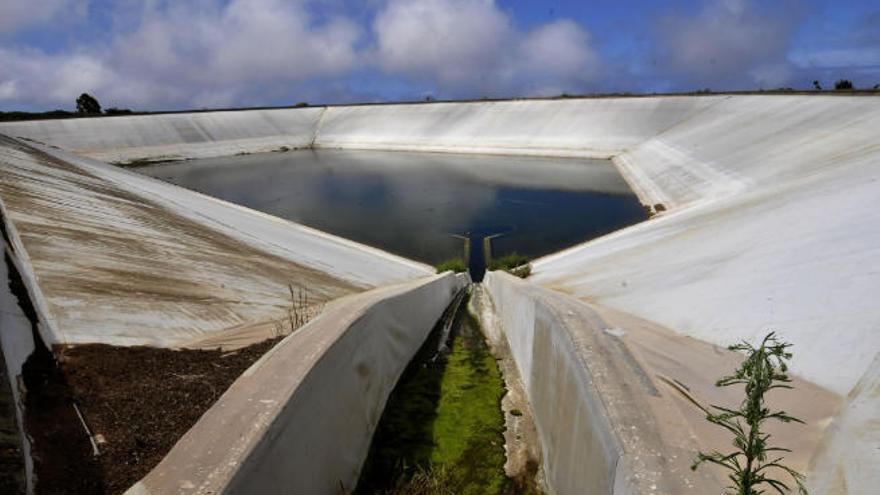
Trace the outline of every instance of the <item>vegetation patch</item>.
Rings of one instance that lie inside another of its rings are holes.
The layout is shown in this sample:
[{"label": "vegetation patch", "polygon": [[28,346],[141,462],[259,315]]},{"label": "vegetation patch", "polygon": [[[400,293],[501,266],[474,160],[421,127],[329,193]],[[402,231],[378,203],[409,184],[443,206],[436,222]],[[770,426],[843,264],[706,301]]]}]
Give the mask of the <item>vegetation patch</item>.
[{"label": "vegetation patch", "polygon": [[447,352],[437,353],[441,328],[435,330],[407,368],[390,397],[377,430],[358,485],[357,493],[418,494],[493,494],[521,492],[515,481],[506,477],[504,471],[504,418],[499,404],[505,391],[501,373],[483,338],[477,320],[465,310],[454,324]]},{"label": "vegetation patch", "polygon": [[467,271],[467,264],[463,258],[453,258],[442,262],[436,265],[436,269],[437,273],[442,273],[446,271],[452,271],[456,273],[462,273]]},{"label": "vegetation patch", "polygon": [[488,268],[490,271],[501,270],[505,271],[521,278],[525,278],[529,276],[531,271],[530,259],[526,256],[514,252],[501,258],[492,259],[489,263]]}]

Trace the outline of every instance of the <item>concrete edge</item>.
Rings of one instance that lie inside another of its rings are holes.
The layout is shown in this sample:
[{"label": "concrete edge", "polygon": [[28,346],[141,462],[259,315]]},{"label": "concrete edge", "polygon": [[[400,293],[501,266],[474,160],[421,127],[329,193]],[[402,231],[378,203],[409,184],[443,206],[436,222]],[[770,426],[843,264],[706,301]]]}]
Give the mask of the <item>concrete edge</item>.
[{"label": "concrete edge", "polygon": [[464,145],[446,146],[419,144],[399,144],[383,142],[333,141],[321,141],[319,137],[310,148],[317,149],[332,149],[378,151],[399,152],[430,153],[501,156],[521,156],[541,158],[604,159],[611,159],[625,150],[597,150],[586,148],[533,147],[528,148],[499,146],[472,146]]},{"label": "concrete edge", "polygon": [[[24,389],[22,375],[23,366],[35,349],[34,335],[32,330],[33,324],[23,310],[17,297],[9,285],[11,281],[10,268],[18,270],[13,260],[11,268],[5,259],[0,259],[0,319],[0,352],[14,403],[15,423],[20,442],[22,459],[24,466],[26,493],[32,494],[35,486],[34,469],[30,439],[27,433],[25,417]],[[3,248],[1,255],[8,255],[11,261],[14,255],[10,246],[4,241],[0,241]]]},{"label": "concrete edge", "polygon": [[576,338],[556,311],[541,298],[529,293],[527,283],[503,272],[487,272],[484,282],[500,314],[503,331],[519,368],[534,415],[540,441],[547,484],[552,494],[586,493],[641,494],[632,484],[633,473],[623,454],[623,443],[614,430],[602,396],[594,385],[595,379],[577,351]]},{"label": "concrete edge", "polygon": [[[30,259],[18,232],[9,215],[8,210],[2,198],[0,198],[0,220],[3,224],[3,228],[8,238],[8,251],[17,269],[28,292],[29,297],[38,315],[39,320],[38,327],[40,335],[47,347],[51,348],[52,346],[65,340],[49,309],[48,303],[38,284],[36,274],[31,264]],[[3,244],[7,245],[7,239],[3,239]]]},{"label": "concrete edge", "polygon": [[336,493],[353,491],[387,398],[399,377],[457,291],[469,283],[468,276],[446,273],[419,280],[336,299],[320,316],[286,338],[248,369],[179,441],[165,457],[147,476],[129,489],[127,494],[308,493]]},{"label": "concrete edge", "polygon": [[811,493],[820,493],[826,495],[840,495],[872,493],[880,484],[880,422],[880,355],[879,351],[871,364],[847,396],[844,404],[832,420],[819,450],[812,459],[807,478],[807,485]]}]

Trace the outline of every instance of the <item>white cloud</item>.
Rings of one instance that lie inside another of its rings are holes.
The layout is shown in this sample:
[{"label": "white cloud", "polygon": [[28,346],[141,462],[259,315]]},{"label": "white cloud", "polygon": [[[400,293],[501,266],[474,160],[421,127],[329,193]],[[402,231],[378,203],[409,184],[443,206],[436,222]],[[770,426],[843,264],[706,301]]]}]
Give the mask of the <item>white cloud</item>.
[{"label": "white cloud", "polygon": [[162,88],[150,88],[148,82],[125,78],[95,55],[85,52],[75,52],[51,55],[32,49],[15,50],[0,48],[0,101],[33,102],[56,107],[71,107],[76,97],[83,92],[100,95],[103,102],[133,102],[147,104],[149,99],[143,96],[160,94]]},{"label": "white cloud", "polygon": [[575,90],[582,89],[598,69],[598,56],[591,45],[588,33],[572,21],[564,20],[540,26],[528,34],[517,30],[509,16],[490,0],[392,0],[377,14],[373,27],[376,40],[374,62],[387,73],[401,75],[407,78],[435,83],[441,91],[471,93],[475,91],[490,95],[522,91],[531,92],[545,88]]},{"label": "white cloud", "polygon": [[82,91],[94,92],[101,100],[114,100],[120,105],[147,108],[159,105],[182,105],[217,106],[255,104],[261,91],[276,93],[282,88],[317,77],[337,76],[351,70],[359,64],[355,46],[360,36],[360,27],[345,19],[313,20],[303,3],[278,0],[233,0],[224,6],[220,1],[201,0],[166,4],[145,3],[133,30],[120,32],[105,46],[92,46],[50,55],[34,50],[1,49],[0,54],[0,85],[13,85],[17,90],[13,99],[8,90],[0,95],[0,99],[49,104],[69,104]]},{"label": "white cloud", "polygon": [[422,1],[392,1],[377,15],[374,25],[377,41],[377,63],[386,71],[414,77],[425,77],[436,80],[441,85],[460,85],[478,81],[497,69],[498,61],[510,47],[505,45],[514,35],[508,19],[489,0],[426,0]]},{"label": "white cloud", "polygon": [[68,0],[1,0],[0,5],[0,35],[7,34],[47,22],[56,18],[63,12],[72,11],[82,13],[87,2]]},{"label": "white cloud", "polygon": [[0,101],[5,100],[11,100],[15,99],[18,94],[18,82],[11,80],[0,83]]},{"label": "white cloud", "polygon": [[[589,33],[572,20],[561,20],[522,30],[493,0],[393,0],[376,4],[376,15],[369,33],[351,19],[335,15],[324,3],[310,0],[209,0],[129,2],[110,5],[107,18],[113,25],[101,26],[101,36],[84,37],[81,45],[73,33],[71,44],[51,52],[9,44],[0,47],[0,103],[49,107],[70,107],[81,92],[93,93],[104,105],[145,109],[191,107],[244,106],[308,99],[343,98],[362,89],[348,87],[345,79],[363,75],[381,79],[412,95],[415,87],[444,96],[485,96],[554,94],[587,90],[602,67]],[[49,19],[72,6],[84,6],[83,0],[47,0],[57,7],[28,11],[31,19]],[[20,20],[27,12],[18,1],[2,5],[10,11],[14,4]]]},{"label": "white cloud", "polygon": [[[13,50],[0,48],[0,84],[11,89],[3,93],[0,98],[10,99],[27,100],[37,95],[45,95],[45,100],[53,100],[59,92],[63,92],[67,85],[94,81],[89,75],[95,73],[97,61],[78,55],[60,57],[47,55],[36,50]],[[82,86],[80,92],[90,90],[92,85]]]},{"label": "white cloud", "polygon": [[748,0],[713,0],[705,5],[702,11],[692,16],[668,16],[660,22],[659,56],[664,68],[676,77],[681,77],[700,85],[720,84],[730,86],[742,85],[746,83],[773,86],[784,84],[790,76],[790,67],[786,57],[792,32],[790,20],[768,12],[759,12],[757,7]]},{"label": "white cloud", "polygon": [[579,89],[596,80],[601,70],[601,61],[597,52],[592,49],[589,34],[573,21],[561,20],[541,26],[527,35],[520,45],[519,50],[520,54],[519,71],[531,86],[532,92],[540,94],[558,94],[568,90]]},{"label": "white cloud", "polygon": [[355,44],[360,36],[360,27],[345,19],[334,19],[318,24],[313,21],[302,3],[277,0],[234,0],[223,9],[206,9],[189,6],[175,6],[165,11],[149,14],[136,31],[117,40],[113,48],[115,64],[129,73],[146,78],[158,78],[169,83],[200,91],[225,92],[232,95],[255,84],[288,84],[322,76],[338,75],[354,68],[358,64]]}]

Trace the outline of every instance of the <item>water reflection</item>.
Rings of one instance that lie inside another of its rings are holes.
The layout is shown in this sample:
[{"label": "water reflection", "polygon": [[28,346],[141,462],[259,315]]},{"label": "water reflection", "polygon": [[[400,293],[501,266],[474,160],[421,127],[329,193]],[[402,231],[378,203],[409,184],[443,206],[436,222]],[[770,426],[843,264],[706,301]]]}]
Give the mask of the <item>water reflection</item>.
[{"label": "water reflection", "polygon": [[495,256],[515,251],[534,257],[543,255],[639,221],[644,217],[640,205],[609,161],[497,156],[338,150],[305,150],[282,153],[270,153],[159,164],[139,169],[143,173],[204,193],[428,263],[462,255],[462,241],[452,236],[464,233],[477,241],[488,234],[505,233],[492,242]]}]

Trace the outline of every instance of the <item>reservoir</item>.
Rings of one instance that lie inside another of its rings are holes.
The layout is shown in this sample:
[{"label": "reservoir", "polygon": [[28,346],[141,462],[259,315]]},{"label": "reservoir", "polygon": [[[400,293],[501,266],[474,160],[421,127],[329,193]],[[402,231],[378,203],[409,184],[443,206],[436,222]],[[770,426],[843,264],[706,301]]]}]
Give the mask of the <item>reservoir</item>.
[{"label": "reservoir", "polygon": [[599,236],[645,219],[645,211],[609,159],[605,160],[322,149],[308,149],[153,164],[136,169],[140,172],[193,190],[430,264],[465,255],[465,239],[471,239],[471,271],[477,281],[482,278],[483,237],[492,236],[490,256],[500,257],[514,252],[535,258]]}]

